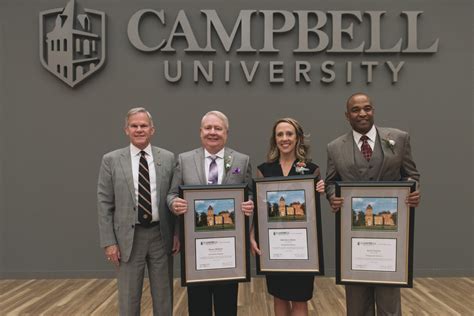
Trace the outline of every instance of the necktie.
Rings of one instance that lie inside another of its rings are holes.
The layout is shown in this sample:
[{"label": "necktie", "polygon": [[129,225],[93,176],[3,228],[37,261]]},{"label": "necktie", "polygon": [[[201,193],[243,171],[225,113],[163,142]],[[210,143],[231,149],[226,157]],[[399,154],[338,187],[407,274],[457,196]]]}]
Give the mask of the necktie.
[{"label": "necktie", "polygon": [[372,154],[372,150],[368,142],[368,138],[369,139],[366,135],[363,135],[360,139],[362,142],[361,151],[365,159],[368,161],[371,159]]},{"label": "necktie", "polygon": [[209,157],[211,160],[211,162],[209,166],[208,183],[209,184],[218,184],[218,170],[216,161],[218,157],[211,157],[213,156]]},{"label": "necktie", "polygon": [[148,164],[146,158],[146,154],[143,150],[139,153],[141,154],[139,164],[138,192],[138,220],[141,225],[148,226],[151,222],[152,216],[151,194],[149,173]]}]

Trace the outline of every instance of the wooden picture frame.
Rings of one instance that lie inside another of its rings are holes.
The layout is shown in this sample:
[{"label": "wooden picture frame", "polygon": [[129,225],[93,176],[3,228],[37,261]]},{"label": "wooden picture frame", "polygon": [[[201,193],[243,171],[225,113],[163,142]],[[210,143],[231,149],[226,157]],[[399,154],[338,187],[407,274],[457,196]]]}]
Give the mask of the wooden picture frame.
[{"label": "wooden picture frame", "polygon": [[256,240],[262,252],[261,256],[256,256],[257,274],[281,274],[324,275],[324,265],[320,203],[319,193],[315,191],[317,178],[313,175],[299,176],[274,177],[255,179],[254,184],[255,220],[254,227]]},{"label": "wooden picture frame", "polygon": [[414,222],[415,210],[407,205],[406,200],[408,195],[416,189],[416,183],[412,181],[400,181],[396,182],[336,182],[336,196],[344,198],[343,206],[336,216],[336,284],[357,284],[408,287],[413,287],[413,262]]},{"label": "wooden picture frame", "polygon": [[249,245],[249,219],[241,210],[241,204],[248,199],[248,190],[245,184],[237,185],[197,185],[189,186],[180,185],[179,190],[179,196],[188,202],[188,212],[180,216],[181,266],[181,283],[183,287],[191,284],[239,282],[250,282]]}]

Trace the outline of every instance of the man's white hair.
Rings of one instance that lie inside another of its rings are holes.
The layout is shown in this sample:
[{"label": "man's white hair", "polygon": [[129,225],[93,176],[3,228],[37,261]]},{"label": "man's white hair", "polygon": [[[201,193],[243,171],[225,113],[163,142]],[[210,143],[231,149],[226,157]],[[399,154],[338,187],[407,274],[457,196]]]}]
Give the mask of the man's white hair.
[{"label": "man's white hair", "polygon": [[220,111],[214,110],[206,113],[202,118],[201,123],[201,128],[204,120],[209,116],[213,115],[217,117],[221,120],[222,120],[227,131],[229,130],[229,121],[226,115]]},{"label": "man's white hair", "polygon": [[154,125],[152,117],[150,113],[143,107],[137,107],[129,110],[126,116],[125,121],[125,128],[129,127],[128,126],[129,117],[138,113],[144,113],[148,116],[150,123],[151,127],[154,127]]}]

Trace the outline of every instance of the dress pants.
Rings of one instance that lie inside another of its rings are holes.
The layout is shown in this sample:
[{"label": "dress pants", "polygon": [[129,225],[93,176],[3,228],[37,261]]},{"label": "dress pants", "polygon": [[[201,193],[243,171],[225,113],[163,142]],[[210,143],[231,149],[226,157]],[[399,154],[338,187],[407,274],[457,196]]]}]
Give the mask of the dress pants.
[{"label": "dress pants", "polygon": [[401,316],[401,303],[400,288],[396,287],[370,286],[360,285],[345,285],[346,297],[347,316],[371,316],[375,315],[375,305],[376,307],[377,316]]},{"label": "dress pants", "polygon": [[212,316],[212,308],[214,304],[214,312],[215,316],[233,316],[237,315],[237,305],[238,283],[230,283],[232,284],[209,285],[189,285],[187,289],[188,297],[188,311],[190,316]]},{"label": "dress pants", "polygon": [[128,262],[121,262],[118,271],[119,312],[121,316],[135,315],[140,315],[140,306],[145,268],[147,266],[150,283],[150,287],[153,306],[153,315],[171,316],[173,307],[172,298],[173,292],[172,281],[173,269],[172,256],[166,251],[159,227],[159,225],[153,227],[145,228],[136,224],[131,255]]}]

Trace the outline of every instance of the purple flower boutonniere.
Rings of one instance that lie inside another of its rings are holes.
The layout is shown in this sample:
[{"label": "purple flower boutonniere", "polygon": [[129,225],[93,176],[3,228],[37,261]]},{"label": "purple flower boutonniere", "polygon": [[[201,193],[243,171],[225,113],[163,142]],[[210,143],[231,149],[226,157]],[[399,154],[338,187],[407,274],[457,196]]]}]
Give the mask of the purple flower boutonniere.
[{"label": "purple flower boutonniere", "polygon": [[240,168],[236,168],[232,170],[232,174],[241,174],[241,169]]},{"label": "purple flower boutonniere", "polygon": [[295,163],[295,171],[300,174],[303,175],[306,171],[310,171],[309,170],[306,166],[306,163],[303,161],[297,161],[299,162]]},{"label": "purple flower boutonniere", "polygon": [[394,153],[394,149],[396,142],[394,140],[390,139],[382,139],[382,140],[387,147],[393,152],[391,153]]}]

